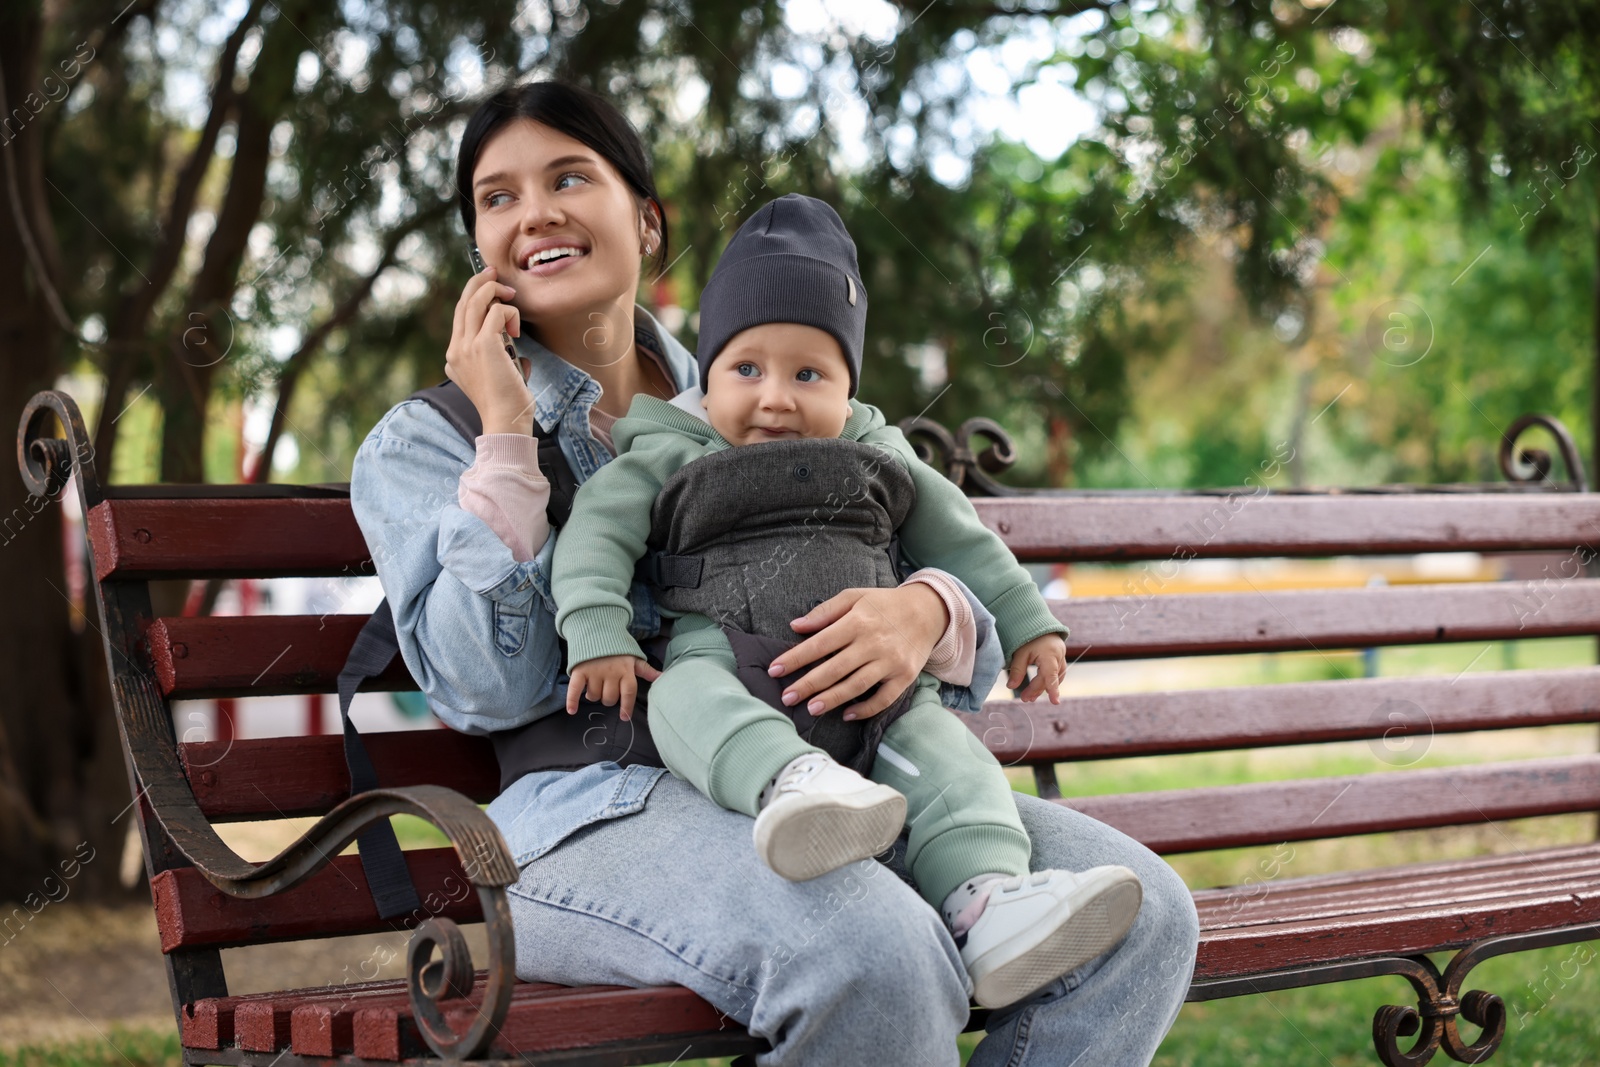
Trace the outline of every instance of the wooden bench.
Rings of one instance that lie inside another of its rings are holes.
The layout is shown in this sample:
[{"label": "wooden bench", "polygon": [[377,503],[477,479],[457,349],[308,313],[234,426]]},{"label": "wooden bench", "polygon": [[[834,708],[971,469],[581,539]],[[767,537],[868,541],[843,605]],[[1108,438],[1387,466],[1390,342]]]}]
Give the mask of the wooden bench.
[{"label": "wooden bench", "polygon": [[[74,475],[83,504],[98,607],[185,1059],[190,1064],[394,1063],[428,1056],[528,1060],[542,1064],[625,1064],[755,1052],[764,1046],[686,989],[571,988],[514,982],[505,886],[517,876],[500,835],[477,806],[496,793],[496,764],[485,741],[435,729],[367,735],[385,789],[351,798],[339,736],[179,743],[169,702],[186,698],[330,692],[362,616],[153,618],[148,583],[156,579],[370,574],[366,547],[340,487],[100,487],[76,406],[64,393],[39,393],[24,413],[18,450],[31,492],[56,496]],[[1450,492],[1004,495],[976,505],[1024,561],[1153,561],[1128,596],[1071,598],[1054,606],[1072,628],[1070,657],[1088,661],[1600,634],[1600,580],[1583,576],[1600,534],[1600,497],[1545,482],[1551,462],[1534,454],[1536,483]],[[1032,767],[1041,794],[1097,817],[1165,854],[1600,810],[1600,758],[1592,750],[1533,760],[1109,796],[1060,798],[1057,763],[1600,721],[1600,666],[1077,697],[1056,706],[993,702],[967,722],[1003,763]],[[1380,1007],[1372,1024],[1378,1057],[1389,1065],[1425,1063],[1440,1048],[1462,1062],[1482,1062],[1502,1040],[1507,1014],[1498,996],[1461,989],[1470,969],[1491,955],[1600,938],[1600,844],[1197,890],[1203,932],[1191,1001],[1391,974],[1411,982],[1419,1005]],[[1460,551],[1557,551],[1585,565],[1534,587],[1497,583],[1158,596],[1180,559],[1324,556]],[[219,951],[227,947],[395,930],[414,925],[406,979],[230,996]],[[406,853],[425,911],[400,924],[379,919],[355,855],[334,857],[366,823],[400,812],[437,824],[452,846]],[[970,488],[1008,493],[988,476],[1006,464],[1010,445],[993,425],[969,424],[956,438],[926,422],[910,428],[929,456]],[[279,858],[260,866],[240,859],[212,829],[223,822],[315,815],[321,820]],[[456,924],[486,922],[490,958],[475,974]],[[373,688],[411,688],[402,669]],[[1483,1030],[1472,1043],[1456,1029],[1463,1017]],[[1502,466],[1516,469],[1511,443],[1522,423],[1506,437]],[[976,453],[969,439],[986,433],[998,443]],[[1457,952],[1442,971],[1425,953]]]}]

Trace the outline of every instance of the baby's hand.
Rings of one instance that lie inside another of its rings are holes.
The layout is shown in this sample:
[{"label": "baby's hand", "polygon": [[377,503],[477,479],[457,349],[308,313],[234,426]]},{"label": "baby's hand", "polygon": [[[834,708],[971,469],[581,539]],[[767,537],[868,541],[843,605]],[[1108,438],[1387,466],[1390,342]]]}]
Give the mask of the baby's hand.
[{"label": "baby's hand", "polygon": [[621,719],[627,721],[631,719],[637,688],[636,678],[654,681],[661,673],[643,659],[630,655],[623,654],[587,660],[572,669],[567,694],[567,714],[576,714],[581,696],[611,706],[621,701]]},{"label": "baby's hand", "polygon": [[1060,700],[1058,689],[1064,678],[1066,668],[1065,641],[1059,634],[1045,634],[1020,646],[1013,655],[1007,676],[1007,686],[1016,691],[1027,678],[1028,666],[1037,666],[1037,673],[1017,697],[1024,702],[1031,702],[1046,693],[1052,704],[1059,704]]}]

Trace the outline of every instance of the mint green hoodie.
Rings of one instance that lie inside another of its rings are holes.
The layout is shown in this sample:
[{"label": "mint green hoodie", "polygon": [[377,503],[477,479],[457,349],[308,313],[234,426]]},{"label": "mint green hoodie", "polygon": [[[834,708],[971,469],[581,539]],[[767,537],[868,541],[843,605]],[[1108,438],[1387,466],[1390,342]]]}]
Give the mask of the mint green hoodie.
[{"label": "mint green hoodie", "polygon": [[[552,592],[557,605],[556,626],[568,644],[569,669],[585,661],[610,655],[644,656],[638,644],[626,630],[632,614],[628,595],[636,561],[645,554],[652,506],[665,481],[689,462],[731,447],[707,422],[681,407],[649,396],[637,396],[611,432],[619,454],[582,484],[554,550]],[[883,447],[907,468],[916,487],[916,502],[898,532],[903,552],[916,566],[941,569],[961,580],[995,617],[997,635],[1008,662],[1017,647],[1043,634],[1068,632],[1050,612],[1032,580],[997,536],[982,525],[971,503],[958,487],[919,459],[899,429],[889,425],[877,408],[851,399],[851,415],[839,438]]]}]

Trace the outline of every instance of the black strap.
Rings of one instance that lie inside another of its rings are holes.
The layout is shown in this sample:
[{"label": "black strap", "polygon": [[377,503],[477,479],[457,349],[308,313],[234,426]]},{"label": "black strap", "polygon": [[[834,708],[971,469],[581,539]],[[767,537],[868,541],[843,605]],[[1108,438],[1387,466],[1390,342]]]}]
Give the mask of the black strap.
[{"label": "black strap", "polygon": [[657,588],[698,588],[701,584],[705,561],[703,556],[672,555],[656,551],[647,551],[635,565],[635,576],[639,581]]},{"label": "black strap", "polygon": [[[380,787],[379,780],[367,749],[348,712],[356,691],[366,682],[386,672],[398,652],[398,641],[390,607],[381,601],[358,635],[337,680],[345,755],[353,795]],[[357,837],[358,852],[370,890],[381,917],[386,919],[420,911],[421,905],[390,820],[373,823]],[[554,435],[546,433],[535,419],[532,431],[538,442],[538,464],[552,488],[546,514],[554,529],[567,524],[578,482]],[[455,382],[448,381],[412,394],[435,408],[469,444],[482,433],[482,419],[471,401]]]},{"label": "black strap", "polygon": [[[385,672],[399,649],[390,607],[382,601],[357,636],[337,681],[345,755],[353,796],[379,787],[378,777],[365,746],[350,717],[350,704],[360,684]],[[369,887],[381,918],[389,919],[420,910],[421,905],[390,820],[386,819],[370,825],[357,836],[358,852]]]}]

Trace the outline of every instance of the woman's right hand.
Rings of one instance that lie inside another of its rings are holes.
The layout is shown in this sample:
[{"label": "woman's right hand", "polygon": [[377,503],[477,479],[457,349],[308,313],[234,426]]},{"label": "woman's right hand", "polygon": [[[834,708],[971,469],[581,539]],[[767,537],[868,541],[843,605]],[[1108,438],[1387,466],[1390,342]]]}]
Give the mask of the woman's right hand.
[{"label": "woman's right hand", "polygon": [[520,336],[520,315],[514,306],[500,302],[516,295],[511,287],[498,282],[495,268],[491,266],[470,278],[456,306],[451,338],[446,357],[446,376],[458,384],[480,413],[483,434],[504,433],[533,434],[533,401],[518,361],[508,358],[501,331]]}]

